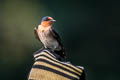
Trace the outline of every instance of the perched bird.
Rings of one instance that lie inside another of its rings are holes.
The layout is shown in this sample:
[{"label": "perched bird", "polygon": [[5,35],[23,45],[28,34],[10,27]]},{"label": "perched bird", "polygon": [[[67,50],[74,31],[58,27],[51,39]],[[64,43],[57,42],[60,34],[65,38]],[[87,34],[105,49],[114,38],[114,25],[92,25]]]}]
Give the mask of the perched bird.
[{"label": "perched bird", "polygon": [[35,27],[34,31],[36,38],[37,39],[42,42],[42,44],[45,46],[43,47],[49,49],[57,54],[63,58],[66,58],[66,56],[64,48],[61,42],[60,35],[59,37],[58,33],[55,33],[57,32],[53,29],[52,25],[56,20],[55,21],[52,17],[46,16],[42,18],[40,25],[39,25],[36,27]]}]

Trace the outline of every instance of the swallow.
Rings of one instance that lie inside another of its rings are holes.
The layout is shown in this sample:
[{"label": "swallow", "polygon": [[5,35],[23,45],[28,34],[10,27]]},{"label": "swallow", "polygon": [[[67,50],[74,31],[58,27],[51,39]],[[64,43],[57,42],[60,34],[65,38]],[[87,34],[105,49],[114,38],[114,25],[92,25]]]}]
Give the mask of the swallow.
[{"label": "swallow", "polygon": [[34,28],[34,32],[36,39],[37,39],[42,42],[42,43],[44,47],[44,48],[49,49],[54,52],[61,56],[62,58],[66,58],[65,50],[62,44],[61,39],[58,33],[53,29],[52,25],[56,20],[55,21],[52,17],[48,16],[46,16],[42,18],[41,22],[38,26]]}]

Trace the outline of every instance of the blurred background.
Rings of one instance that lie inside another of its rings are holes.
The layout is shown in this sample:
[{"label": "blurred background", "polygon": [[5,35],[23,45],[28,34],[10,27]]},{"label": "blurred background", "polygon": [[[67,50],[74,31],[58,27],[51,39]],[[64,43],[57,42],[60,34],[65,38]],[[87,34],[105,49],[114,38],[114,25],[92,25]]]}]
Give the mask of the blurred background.
[{"label": "blurred background", "polygon": [[83,0],[29,0],[0,0],[0,80],[27,80],[28,75],[34,61],[32,54],[36,51],[42,47],[41,43],[34,38],[34,33],[33,31],[34,27],[41,23],[40,22],[40,21],[43,16],[51,16],[55,19],[58,21],[54,24],[54,27],[61,36],[63,42],[68,54],[68,60],[72,62],[73,64],[78,65],[84,66],[87,74],[87,80],[120,80],[120,3],[116,0]]}]

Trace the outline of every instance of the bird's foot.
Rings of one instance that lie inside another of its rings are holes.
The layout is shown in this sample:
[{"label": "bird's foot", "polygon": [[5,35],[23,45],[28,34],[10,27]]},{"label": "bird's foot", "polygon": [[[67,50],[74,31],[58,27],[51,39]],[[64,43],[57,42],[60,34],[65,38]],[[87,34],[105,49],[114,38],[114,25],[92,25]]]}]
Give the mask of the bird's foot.
[{"label": "bird's foot", "polygon": [[52,49],[48,48],[44,48],[44,50],[46,50],[50,52],[50,53],[54,53],[54,51]]}]

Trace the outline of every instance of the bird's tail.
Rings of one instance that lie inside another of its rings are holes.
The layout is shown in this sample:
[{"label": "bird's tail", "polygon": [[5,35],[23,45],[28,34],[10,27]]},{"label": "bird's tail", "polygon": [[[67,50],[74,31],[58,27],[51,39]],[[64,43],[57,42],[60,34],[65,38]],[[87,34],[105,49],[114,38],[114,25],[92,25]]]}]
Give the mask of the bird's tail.
[{"label": "bird's tail", "polygon": [[59,51],[57,50],[53,51],[60,56],[63,60],[66,60],[67,56],[64,48],[60,50]]}]

